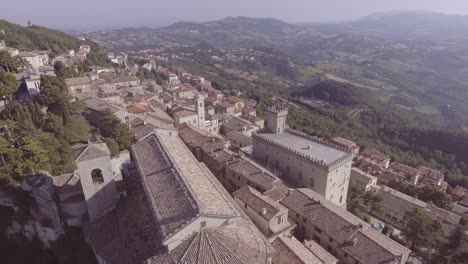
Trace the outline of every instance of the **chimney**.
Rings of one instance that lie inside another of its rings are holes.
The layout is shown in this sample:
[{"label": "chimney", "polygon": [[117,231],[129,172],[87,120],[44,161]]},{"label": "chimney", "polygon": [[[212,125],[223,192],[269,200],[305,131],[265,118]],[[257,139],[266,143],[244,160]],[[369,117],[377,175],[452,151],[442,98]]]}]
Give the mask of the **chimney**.
[{"label": "chimney", "polygon": [[129,116],[126,116],[125,118],[127,125],[129,129],[133,129],[132,128]]},{"label": "chimney", "polygon": [[262,215],[265,215],[267,213],[267,209],[266,208],[262,208],[262,212],[261,210]]}]

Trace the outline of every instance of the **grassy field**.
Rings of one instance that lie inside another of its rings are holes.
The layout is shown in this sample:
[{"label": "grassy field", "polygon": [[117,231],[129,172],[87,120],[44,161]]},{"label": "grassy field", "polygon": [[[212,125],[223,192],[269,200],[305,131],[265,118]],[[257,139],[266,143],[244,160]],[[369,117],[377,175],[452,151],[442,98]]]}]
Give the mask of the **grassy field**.
[{"label": "grassy field", "polygon": [[323,74],[323,71],[319,68],[312,66],[299,66],[301,67],[297,67],[298,75],[298,81],[302,83],[307,83],[312,81],[319,80]]},{"label": "grassy field", "polygon": [[414,107],[414,111],[415,110],[420,113],[430,115],[440,114],[440,112],[436,107],[425,105],[427,106],[420,106]]}]

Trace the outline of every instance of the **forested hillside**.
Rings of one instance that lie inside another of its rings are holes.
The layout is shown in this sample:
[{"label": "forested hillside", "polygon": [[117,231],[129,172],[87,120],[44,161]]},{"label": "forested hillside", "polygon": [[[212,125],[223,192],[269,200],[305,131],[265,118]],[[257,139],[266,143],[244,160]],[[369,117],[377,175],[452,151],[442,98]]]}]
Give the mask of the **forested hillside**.
[{"label": "forested hillside", "polygon": [[339,83],[332,81],[325,81],[310,87],[306,87],[298,94],[307,98],[324,100],[332,105],[319,107],[301,102],[309,110],[292,109],[289,122],[292,127],[309,133],[331,138],[335,136],[345,136],[365,146],[377,147],[390,155],[393,159],[413,165],[427,165],[435,167],[444,171],[448,177],[449,183],[453,186],[460,184],[468,187],[468,156],[465,152],[468,148],[468,132],[439,128],[421,127],[418,121],[410,116],[406,115],[404,111],[385,105],[379,104],[370,90],[349,84]]},{"label": "forested hillside", "polygon": [[56,53],[61,53],[71,49],[76,49],[81,45],[85,44],[85,42],[75,37],[66,34],[62,32],[34,25],[24,27],[16,24],[11,23],[5,20],[0,20],[0,30],[4,30],[5,32],[4,36],[0,36],[0,39],[4,39],[6,46],[13,47],[22,50],[51,50]]},{"label": "forested hillside", "polygon": [[17,48],[21,51],[34,49],[51,50],[52,56],[78,47],[83,44],[91,45],[91,50],[85,61],[78,63],[74,71],[61,64],[54,65],[57,77],[42,75],[40,82],[40,94],[27,101],[16,100],[15,96],[21,87],[16,77],[22,74],[24,63],[19,57],[12,57],[7,51],[0,51],[0,97],[7,99],[0,112],[0,205],[0,249],[3,263],[66,263],[87,264],[97,263],[94,254],[78,229],[66,229],[56,241],[50,241],[51,248],[44,248],[44,238],[40,239],[33,226],[49,226],[48,218],[43,221],[32,213],[37,206],[34,198],[20,188],[21,181],[31,175],[50,173],[54,176],[75,171],[75,164],[72,146],[76,143],[85,143],[102,135],[114,155],[121,150],[128,149],[134,140],[126,125],[113,115],[103,115],[98,124],[90,125],[84,106],[78,101],[72,101],[64,79],[89,70],[90,65],[111,65],[103,49],[91,42],[85,42],[63,33],[35,26],[23,27],[0,20],[0,29],[5,31],[5,41],[7,46]]}]

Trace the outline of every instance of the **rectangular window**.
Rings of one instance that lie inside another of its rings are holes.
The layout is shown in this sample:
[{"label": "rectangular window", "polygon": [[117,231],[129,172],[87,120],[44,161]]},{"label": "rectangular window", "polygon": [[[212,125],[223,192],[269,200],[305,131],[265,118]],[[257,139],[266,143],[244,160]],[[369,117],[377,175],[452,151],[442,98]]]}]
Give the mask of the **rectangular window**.
[{"label": "rectangular window", "polygon": [[201,228],[205,228],[206,226],[206,221],[202,221],[200,224]]}]

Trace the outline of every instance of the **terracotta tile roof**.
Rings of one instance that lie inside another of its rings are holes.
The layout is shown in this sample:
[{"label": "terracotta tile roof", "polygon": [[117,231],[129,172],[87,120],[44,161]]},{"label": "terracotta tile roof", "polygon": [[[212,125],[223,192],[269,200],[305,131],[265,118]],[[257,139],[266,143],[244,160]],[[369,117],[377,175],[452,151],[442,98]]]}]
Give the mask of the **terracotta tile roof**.
[{"label": "terracotta tile roof", "polygon": [[165,241],[196,218],[199,214],[200,210],[195,199],[185,185],[182,178],[177,169],[174,168],[173,164],[165,150],[155,135],[151,135],[132,146],[131,150],[132,156],[137,167],[145,193],[154,215],[155,220],[158,225],[161,239]]},{"label": "terracotta tile roof", "polygon": [[371,264],[390,263],[399,263],[399,259],[403,254],[408,255],[410,250],[400,245],[396,242],[372,229],[372,227],[360,219],[350,213],[327,200],[320,195],[309,189],[296,189],[280,202],[293,212],[289,214],[295,213],[316,227],[340,245],[340,249],[357,260],[361,263]]},{"label": "terracotta tile roof", "polygon": [[273,256],[272,264],[324,264],[324,262],[316,256],[308,249],[295,238],[293,237],[288,237],[280,236],[274,240],[272,244],[276,252]]},{"label": "terracotta tile roof", "polygon": [[[216,264],[220,263],[247,264],[254,263],[267,264],[270,247],[262,235],[240,210],[216,179],[204,166],[197,162],[176,136],[158,134],[149,136],[132,147],[132,153],[137,169],[130,169],[129,175],[125,180],[127,184],[127,197],[120,200],[115,211],[107,214],[87,226],[85,231],[96,253],[108,263],[119,264],[153,264],[175,264],[183,263]],[[235,218],[218,228],[203,228],[193,234],[188,234],[184,241],[175,248],[169,251],[163,246],[164,236],[174,229],[180,229],[184,223],[198,213],[209,215],[222,215]]]},{"label": "terracotta tile roof", "polygon": [[395,173],[404,177],[409,180],[410,179],[413,177],[414,177],[419,174],[419,173],[418,169],[412,167],[398,162],[394,162],[389,166],[388,170],[389,170]]},{"label": "terracotta tile roof", "polygon": [[226,142],[220,138],[213,136],[207,132],[199,129],[189,124],[185,123],[179,126],[179,136],[185,144],[193,148],[202,148],[204,152],[209,153],[207,152],[216,151],[224,148]]},{"label": "terracotta tile roof", "polygon": [[418,169],[421,175],[421,180],[426,180],[436,182],[442,181],[444,180],[444,176],[441,172],[434,169],[422,166],[419,166]]},{"label": "terracotta tile roof", "polygon": [[253,210],[261,216],[266,220],[269,221],[275,217],[279,212],[284,212],[288,210],[285,207],[274,201],[268,197],[263,195],[256,190],[248,186],[244,186],[232,194],[232,195],[245,203]]},{"label": "terracotta tile roof", "polygon": [[265,252],[257,247],[253,247],[238,238],[243,236],[242,232],[250,231],[243,223],[236,224],[239,230],[229,230],[226,228],[206,228],[195,234],[188,239],[174,251],[169,254],[156,256],[149,260],[147,264],[161,264],[166,263],[175,264],[179,263],[196,264],[243,264],[266,263]]},{"label": "terracotta tile roof", "polygon": [[381,152],[376,149],[372,148],[367,148],[360,152],[360,155],[371,160],[372,160],[377,163],[381,163],[391,158],[389,156]]},{"label": "terracotta tile roof", "polygon": [[385,209],[392,212],[394,214],[399,214],[401,219],[403,219],[405,213],[408,212],[413,211],[417,208],[423,209],[432,217],[448,224],[457,225],[461,219],[460,216],[448,211],[429,204],[425,202],[413,197],[385,186],[378,185],[372,187],[370,191],[379,196],[383,198],[382,203]]},{"label": "terracotta tile roof", "polygon": [[87,77],[81,77],[65,79],[65,82],[67,86],[87,85],[88,85],[92,84],[90,78],[86,76]]},{"label": "terracotta tile roof", "polygon": [[79,162],[89,160],[110,156],[111,155],[109,150],[106,144],[104,143],[100,143],[98,144],[94,143],[91,143],[87,144],[77,144],[73,146],[73,152],[74,154],[75,162]]},{"label": "terracotta tile roof", "polygon": [[184,109],[180,109],[180,110],[173,112],[174,115],[180,118],[192,116],[197,116],[197,113],[196,112]]},{"label": "terracotta tile roof", "polygon": [[118,77],[117,77],[111,80],[111,83],[117,84],[119,83],[130,82],[137,81],[141,80],[137,78],[132,76],[123,75]]}]

